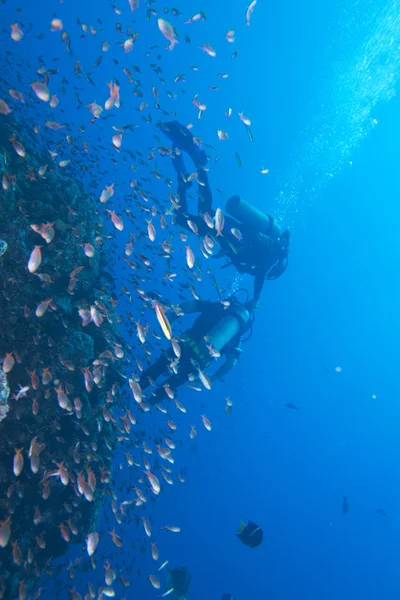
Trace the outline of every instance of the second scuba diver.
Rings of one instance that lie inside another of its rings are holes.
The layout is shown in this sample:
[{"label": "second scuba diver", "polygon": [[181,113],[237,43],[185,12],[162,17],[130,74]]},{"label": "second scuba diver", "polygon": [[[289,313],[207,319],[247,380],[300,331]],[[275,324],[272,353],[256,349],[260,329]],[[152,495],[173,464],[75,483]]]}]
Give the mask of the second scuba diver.
[{"label": "second scuba diver", "polygon": [[[270,215],[266,214],[236,195],[231,197],[226,204],[225,227],[222,235],[216,236],[205,222],[204,215],[213,215],[212,196],[207,173],[205,169],[208,160],[205,153],[196,142],[191,132],[177,121],[158,124],[162,132],[172,141],[175,152],[173,164],[177,173],[180,210],[175,222],[189,230],[188,219],[196,225],[201,236],[210,236],[220,247],[220,251],[215,257],[226,257],[229,261],[226,266],[234,265],[239,273],[246,273],[254,276],[254,298],[251,306],[256,309],[265,279],[270,280],[278,278],[287,268],[290,236],[288,230],[283,231]],[[191,183],[183,160],[182,151],[186,152],[192,160],[197,170],[196,178],[199,187],[198,206],[198,215],[188,214],[187,190]],[[176,153],[177,148],[182,152]]]},{"label": "second scuba diver", "polygon": [[[212,382],[223,377],[233,368],[241,353],[240,343],[243,337],[251,328],[253,320],[251,309],[237,301],[234,295],[223,302],[197,301],[182,303],[180,307],[184,314],[191,313],[201,313],[190,328],[179,337],[181,346],[181,355],[179,360],[172,349],[162,353],[156,361],[141,374],[140,381],[141,390],[145,390],[151,384],[155,385],[158,378],[164,376],[165,380],[159,384],[149,401],[153,405],[169,396],[169,392],[174,394],[177,388],[193,379],[197,374],[205,387]],[[204,374],[219,355],[226,360],[217,371],[211,375]],[[171,317],[170,324],[178,317]]]}]

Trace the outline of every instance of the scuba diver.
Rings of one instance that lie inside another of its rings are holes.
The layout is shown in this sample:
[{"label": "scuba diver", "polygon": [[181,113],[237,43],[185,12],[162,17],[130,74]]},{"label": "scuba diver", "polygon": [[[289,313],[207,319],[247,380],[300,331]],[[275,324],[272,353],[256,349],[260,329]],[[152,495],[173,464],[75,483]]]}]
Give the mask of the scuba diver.
[{"label": "scuba diver", "polygon": [[[215,235],[202,216],[213,214],[212,203],[212,195],[206,170],[207,156],[197,143],[191,132],[177,121],[158,123],[159,129],[172,141],[175,154],[173,165],[177,173],[180,211],[175,220],[181,226],[191,231],[188,220],[195,224],[200,235],[211,237],[214,243],[219,245],[220,251],[215,258],[226,257],[229,261],[223,268],[233,265],[239,273],[246,273],[254,276],[254,296],[252,307],[257,307],[265,279],[270,280],[277,279],[287,268],[290,237],[289,230],[283,231],[271,216],[261,211],[237,195],[232,196],[226,203],[225,227],[222,235]],[[186,152],[192,160],[197,170],[196,178],[199,187],[198,198],[198,215],[188,214],[187,190],[191,184],[191,179],[185,167],[182,151]],[[177,147],[180,152],[176,153]]]},{"label": "scuba diver", "polygon": [[[242,304],[235,298],[238,291],[224,302],[199,301],[192,301],[181,304],[180,308],[184,314],[191,313],[200,313],[190,328],[179,337],[181,352],[179,360],[174,349],[163,352],[153,365],[149,366],[140,376],[140,384],[142,391],[156,382],[159,377],[171,373],[152,395],[149,401],[154,404],[173,394],[175,390],[188,381],[194,379],[194,374],[197,370],[201,381],[205,387],[209,389],[212,382],[225,376],[234,366],[241,354],[240,344],[244,335],[251,329],[253,322],[253,313],[248,304]],[[217,357],[225,357],[225,362],[211,376],[204,373]],[[178,317],[174,314],[170,319],[170,324]]]},{"label": "scuba diver", "polygon": [[236,535],[242,543],[251,548],[255,548],[261,544],[263,540],[263,531],[260,526],[249,520],[247,525],[243,522],[240,523]]},{"label": "scuba diver", "polygon": [[186,600],[185,596],[189,587],[191,579],[190,571],[185,567],[179,567],[169,570],[166,579],[166,589],[165,596],[169,591],[168,597],[172,600]]}]

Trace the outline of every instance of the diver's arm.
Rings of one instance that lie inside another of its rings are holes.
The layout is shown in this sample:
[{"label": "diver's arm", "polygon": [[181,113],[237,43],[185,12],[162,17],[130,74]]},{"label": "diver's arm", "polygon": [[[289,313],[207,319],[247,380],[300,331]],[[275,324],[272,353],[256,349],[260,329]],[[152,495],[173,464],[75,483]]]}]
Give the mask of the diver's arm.
[{"label": "diver's arm", "polygon": [[192,300],[194,301],[190,301],[184,302],[178,306],[184,315],[174,313],[169,316],[169,321],[171,325],[176,319],[177,319],[181,316],[188,314],[200,312],[204,312],[205,310],[209,309],[212,303],[209,301]]},{"label": "diver's arm", "polygon": [[198,234],[202,236],[206,236],[210,230],[202,217],[188,213],[179,212],[175,219],[175,223],[188,231],[193,235],[193,229],[189,226],[189,221],[197,227]]},{"label": "diver's arm", "polygon": [[210,377],[213,382],[222,378],[229,372],[230,372],[235,365],[237,361],[237,357],[232,353],[227,356],[225,361],[223,365]]},{"label": "diver's arm", "polygon": [[241,341],[239,337],[235,340],[232,340],[232,345],[229,351],[226,355],[226,359],[222,366],[212,375],[211,380],[217,380],[223,378],[235,365],[241,354]]},{"label": "diver's arm", "polygon": [[187,301],[189,302],[184,302],[178,306],[180,307],[181,313],[177,314],[175,312],[171,314],[168,318],[169,318],[169,323],[171,324],[173,323],[179,318],[185,314],[190,313],[198,312],[197,305],[197,301]]},{"label": "diver's arm", "polygon": [[142,390],[145,390],[150,384],[150,380],[156,381],[161,374],[167,372],[168,363],[170,362],[170,358],[166,351],[157,358],[157,359],[152,365],[148,366],[146,370],[141,373],[139,382]]},{"label": "diver's arm", "polygon": [[212,302],[208,301],[195,300],[193,301],[183,302],[180,306],[181,309],[183,313],[190,313],[203,312],[210,307],[211,303]]},{"label": "diver's arm", "polygon": [[252,303],[251,301],[252,308],[257,308],[260,297],[263,287],[266,273],[264,269],[259,269],[256,273],[254,279],[254,297]]}]

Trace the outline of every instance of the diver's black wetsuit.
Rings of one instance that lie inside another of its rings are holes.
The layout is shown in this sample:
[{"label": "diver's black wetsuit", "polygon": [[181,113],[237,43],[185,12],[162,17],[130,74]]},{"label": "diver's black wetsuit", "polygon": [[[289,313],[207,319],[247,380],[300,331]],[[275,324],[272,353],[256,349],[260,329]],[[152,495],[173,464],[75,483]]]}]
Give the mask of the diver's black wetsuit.
[{"label": "diver's black wetsuit", "polygon": [[[221,249],[215,258],[226,257],[229,261],[223,268],[233,265],[241,273],[247,273],[254,277],[254,298],[257,303],[259,300],[265,279],[272,280],[277,278],[285,271],[287,264],[287,253],[282,250],[282,245],[268,237],[254,232],[228,215],[224,215],[225,224],[222,236],[216,236],[215,231],[208,227],[203,217],[187,213],[187,186],[178,174],[178,192],[181,209],[176,218],[176,223],[187,230],[192,231],[188,223],[189,220],[196,225],[201,236],[210,236]],[[206,176],[201,175],[202,181],[206,183],[204,187],[199,185],[199,199],[198,203],[199,215],[207,213],[213,215],[211,191],[206,173],[202,171]],[[238,230],[242,236],[240,240],[231,233],[232,228]]]},{"label": "diver's black wetsuit", "polygon": [[[213,361],[204,338],[207,333],[225,317],[233,313],[233,307],[226,308],[220,302],[200,301],[193,301],[181,306],[185,308],[185,313],[201,312],[191,327],[180,337],[181,343],[181,357],[179,361],[177,373],[172,373],[157,389],[155,395],[150,398],[150,403],[155,404],[167,396],[164,386],[168,385],[173,391],[188,381],[188,375],[196,370],[194,363],[202,370],[206,369]],[[213,379],[217,379],[223,376],[232,368],[239,357],[241,352],[240,346],[241,338],[248,329],[250,325],[242,327],[239,333],[235,336],[221,349],[220,354],[226,357],[226,361],[214,375]],[[140,381],[141,390],[145,390],[150,384],[149,379],[154,381],[163,374],[167,374],[169,365],[177,359],[171,348],[167,351],[161,354],[154,364],[149,367],[141,374]]]},{"label": "diver's black wetsuit", "polygon": [[[274,240],[266,235],[256,233],[234,219],[225,214],[225,225],[222,235],[216,236],[215,231],[209,228],[201,215],[208,214],[213,217],[212,195],[207,172],[204,167],[208,161],[204,151],[195,142],[192,133],[178,122],[174,121],[170,123],[159,124],[162,131],[182,150],[188,153],[197,168],[198,194],[198,215],[193,215],[188,213],[187,191],[191,184],[187,182],[188,174],[183,159],[182,152],[173,158],[173,165],[177,173],[180,210],[174,222],[191,232],[188,219],[196,225],[201,236],[209,235],[219,245],[221,250],[215,257],[225,256],[229,262],[226,266],[234,265],[239,273],[248,273],[254,277],[254,301],[256,305],[259,300],[265,279],[276,279],[285,271],[287,264],[288,232],[284,233],[279,240]],[[232,234],[231,229],[239,230],[242,236],[240,240]],[[272,228],[273,219],[270,217]]]}]

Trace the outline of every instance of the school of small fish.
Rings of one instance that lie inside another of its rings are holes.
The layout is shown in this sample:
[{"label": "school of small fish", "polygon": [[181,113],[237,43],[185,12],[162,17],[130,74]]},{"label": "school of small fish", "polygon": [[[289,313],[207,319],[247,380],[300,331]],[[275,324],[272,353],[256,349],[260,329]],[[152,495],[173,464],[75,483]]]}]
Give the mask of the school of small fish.
[{"label": "school of small fish", "polygon": [[[181,532],[179,523],[155,526],[149,506],[172,485],[185,482],[185,470],[176,468],[173,453],[181,437],[192,440],[197,434],[197,424],[189,424],[185,413],[211,433],[213,424],[205,414],[194,415],[166,384],[165,390],[170,401],[152,407],[148,401],[151,391],[141,389],[138,378],[146,365],[169,343],[178,362],[181,356],[179,333],[171,322],[183,315],[178,302],[200,297],[204,271],[200,265],[214,252],[212,239],[199,237],[195,223],[188,223],[194,235],[180,233],[173,220],[180,206],[174,181],[162,173],[163,168],[169,169],[173,150],[165,147],[156,130],[146,153],[135,151],[135,136],[154,129],[155,120],[179,119],[177,99],[186,107],[184,83],[201,68],[188,63],[185,72],[168,75],[176,53],[185,53],[205,61],[211,74],[215,57],[226,54],[226,70],[216,75],[220,84],[208,86],[212,92],[218,91],[229,76],[228,69],[240,51],[230,49],[242,32],[226,28],[217,39],[209,40],[206,15],[202,12],[183,14],[177,8],[158,7],[155,1],[124,0],[106,3],[110,21],[114,23],[114,37],[104,40],[102,18],[88,24],[76,16],[75,30],[70,29],[69,3],[54,0],[54,12],[48,14],[47,31],[36,31],[31,23],[25,22],[23,9],[12,10],[7,34],[21,55],[5,52],[9,68],[17,61],[17,68],[7,82],[2,74],[0,119],[13,119],[14,133],[9,140],[16,158],[25,166],[25,179],[38,184],[53,174],[82,180],[95,200],[93,204],[99,226],[93,241],[82,238],[71,206],[68,215],[81,259],[73,265],[63,290],[73,298],[84,277],[85,270],[108,243],[108,260],[123,277],[117,293],[89,305],[79,305],[75,315],[82,329],[103,337],[105,350],[85,367],[59,357],[64,373],[78,371],[89,398],[106,385],[107,401],[93,417],[96,427],[115,437],[123,453],[118,469],[124,472],[127,484],[116,487],[109,470],[101,469],[101,483],[106,487],[113,523],[109,530],[84,532],[82,553],[68,568],[71,600],[120,597],[123,589],[131,586],[132,564],[127,554],[135,554],[124,535],[124,521],[135,521],[141,532],[140,552],[149,551],[155,562],[164,561],[146,576],[154,590],[160,590],[159,572],[169,563],[157,550],[157,537]],[[15,447],[10,472],[14,482],[9,490],[8,512],[0,522],[0,548],[10,553],[11,561],[39,579],[41,572],[51,573],[51,564],[41,565],[38,557],[48,542],[40,527],[44,518],[37,505],[33,525],[37,529],[36,546],[22,552],[22,542],[13,535],[12,494],[23,492],[20,482],[25,472],[36,485],[44,502],[56,485],[72,488],[78,500],[92,503],[98,493],[97,448],[88,441],[68,450],[63,458],[55,456],[51,468],[44,469],[40,456],[51,443],[40,435],[41,398],[57,403],[60,419],[66,415],[74,427],[82,428],[81,418],[87,408],[68,381],[42,363],[14,388],[11,402],[29,401],[31,405],[30,446]],[[52,289],[51,251],[62,226],[49,214],[28,224],[38,238],[26,256],[26,278],[38,278],[46,294],[36,306],[31,306],[28,297],[22,318],[37,319],[37,336],[45,335],[46,319],[57,313],[62,327],[63,317],[55,299],[46,289]],[[67,545],[81,536],[81,526],[69,503],[64,516],[53,527]],[[88,583],[88,589],[78,589],[72,581],[81,567],[96,569],[96,556],[104,562],[104,583],[100,586]],[[51,37],[58,56],[28,57],[29,39],[34,36],[36,44]],[[1,200],[18,184],[6,158],[1,165]],[[206,118],[207,106],[202,100],[208,90],[200,89],[189,103],[196,121]],[[205,394],[211,387],[211,379],[196,368],[187,386]],[[8,375],[22,359],[11,345],[2,358],[2,370]],[[35,172],[29,164],[35,143],[47,148],[47,160]],[[232,135],[226,129],[234,110],[230,107],[215,132],[221,142],[230,143]],[[225,217],[218,207],[214,218],[204,215],[207,225],[222,237]],[[43,589],[31,590],[21,578],[17,600],[38,599]],[[124,327],[128,341],[124,344],[107,333],[106,325],[114,323]],[[251,24],[256,6],[256,0],[241,9],[243,29]],[[156,433],[145,435],[154,413],[160,413],[166,422]],[[126,385],[108,380],[109,365],[117,363]],[[118,108],[131,103],[132,123],[121,123]],[[148,90],[139,79],[144,70],[151,72],[155,83]],[[65,114],[74,108],[80,115],[80,126],[66,121]],[[252,142],[251,121],[243,112],[237,112]],[[0,571],[0,598],[8,598],[6,579]],[[192,27],[203,40],[197,48],[190,46]],[[116,571],[116,552],[123,556],[126,572]],[[96,70],[101,63],[108,70],[109,81],[97,76]],[[165,277],[159,282],[153,274],[161,264]],[[19,120],[30,125],[30,131],[14,126]],[[232,400],[226,397],[225,413],[232,412]],[[210,346],[210,354],[216,361],[221,354]],[[216,162],[220,159],[214,147],[208,147]],[[62,437],[58,424],[54,423],[55,436]],[[74,45],[86,51],[80,58]],[[214,285],[215,278],[210,269],[206,271]],[[232,229],[232,234],[240,240],[240,231]],[[158,40],[148,47],[145,39]],[[235,150],[236,160],[240,168],[241,158]],[[168,590],[159,597],[167,597],[173,590]],[[125,179],[126,187],[115,182]],[[117,402],[120,392],[125,402]],[[177,303],[170,302],[176,293]]]}]

